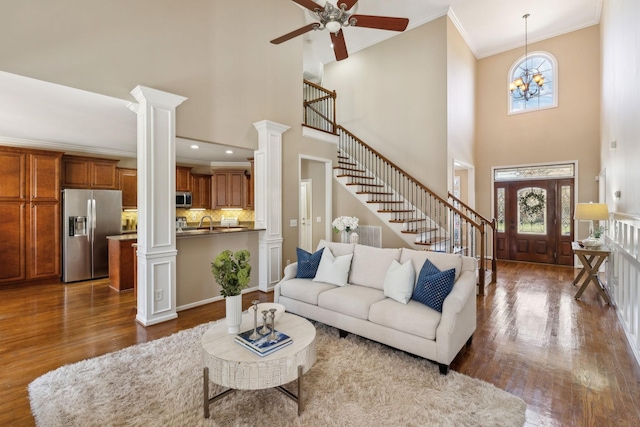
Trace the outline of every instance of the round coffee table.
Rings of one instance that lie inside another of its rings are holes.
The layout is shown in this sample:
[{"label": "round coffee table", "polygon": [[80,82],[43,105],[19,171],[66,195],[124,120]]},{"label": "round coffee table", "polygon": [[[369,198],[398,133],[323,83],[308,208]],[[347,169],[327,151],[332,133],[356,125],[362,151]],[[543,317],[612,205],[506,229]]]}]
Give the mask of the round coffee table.
[{"label": "round coffee table", "polygon": [[[316,331],[314,326],[304,318],[285,312],[280,320],[276,322],[276,330],[291,336],[292,343],[264,357],[255,354],[234,341],[237,335],[228,333],[226,323],[222,321],[218,322],[206,331],[202,337],[204,413],[205,418],[209,418],[210,414],[209,410],[210,404],[220,399],[236,389],[244,390],[274,388],[275,387],[297,403],[299,416],[302,410],[302,376],[312,367],[316,360],[316,352],[315,341]],[[253,314],[243,313],[240,331],[254,329]],[[209,393],[209,380],[228,389],[210,398]],[[298,379],[297,396],[281,386]]]}]

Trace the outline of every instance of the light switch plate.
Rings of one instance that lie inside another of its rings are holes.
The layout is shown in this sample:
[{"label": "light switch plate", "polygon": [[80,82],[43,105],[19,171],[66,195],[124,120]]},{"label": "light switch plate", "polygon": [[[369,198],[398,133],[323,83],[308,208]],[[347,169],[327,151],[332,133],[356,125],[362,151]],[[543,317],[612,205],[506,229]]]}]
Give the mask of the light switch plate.
[{"label": "light switch plate", "polygon": [[291,219],[290,222],[290,227],[296,227],[297,225],[297,220],[295,219]]}]

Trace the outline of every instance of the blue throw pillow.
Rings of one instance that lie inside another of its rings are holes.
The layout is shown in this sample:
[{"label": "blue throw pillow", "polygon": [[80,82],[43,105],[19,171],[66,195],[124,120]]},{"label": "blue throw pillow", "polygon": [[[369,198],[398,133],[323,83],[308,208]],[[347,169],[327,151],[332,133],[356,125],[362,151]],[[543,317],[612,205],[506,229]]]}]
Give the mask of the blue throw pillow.
[{"label": "blue throw pillow", "polygon": [[421,270],[413,294],[412,299],[422,303],[439,312],[442,312],[442,307],[444,300],[452,290],[455,279],[455,268],[440,272],[428,259]]},{"label": "blue throw pillow", "polygon": [[323,248],[312,254],[300,248],[296,248],[298,265],[297,268],[297,278],[309,278],[313,279],[316,275],[317,270],[321,259],[324,248]]}]

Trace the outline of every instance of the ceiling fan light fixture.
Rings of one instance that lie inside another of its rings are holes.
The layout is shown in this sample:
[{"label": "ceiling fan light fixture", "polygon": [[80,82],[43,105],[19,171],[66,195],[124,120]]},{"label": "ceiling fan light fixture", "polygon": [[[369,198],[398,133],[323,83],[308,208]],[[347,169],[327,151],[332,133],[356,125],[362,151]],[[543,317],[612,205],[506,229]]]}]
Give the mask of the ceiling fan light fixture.
[{"label": "ceiling fan light fixture", "polygon": [[336,33],[341,29],[342,25],[340,22],[336,21],[330,21],[325,24],[325,27],[329,32]]}]

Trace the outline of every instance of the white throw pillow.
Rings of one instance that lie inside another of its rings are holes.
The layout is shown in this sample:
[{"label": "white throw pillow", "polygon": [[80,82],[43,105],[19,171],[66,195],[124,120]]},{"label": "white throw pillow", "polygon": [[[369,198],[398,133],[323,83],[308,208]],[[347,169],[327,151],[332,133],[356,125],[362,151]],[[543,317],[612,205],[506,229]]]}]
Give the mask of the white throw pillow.
[{"label": "white throw pillow", "polygon": [[402,264],[395,260],[394,259],[386,273],[383,286],[385,296],[393,299],[406,305],[412,297],[415,279],[415,272],[411,259]]},{"label": "white throw pillow", "polygon": [[332,284],[339,286],[343,286],[347,285],[349,271],[353,254],[350,254],[334,257],[330,249],[327,247],[323,252],[315,277],[311,280],[318,282],[322,282]]}]

